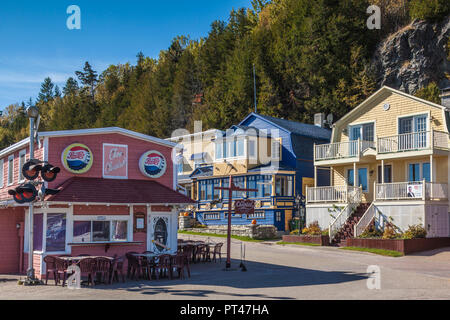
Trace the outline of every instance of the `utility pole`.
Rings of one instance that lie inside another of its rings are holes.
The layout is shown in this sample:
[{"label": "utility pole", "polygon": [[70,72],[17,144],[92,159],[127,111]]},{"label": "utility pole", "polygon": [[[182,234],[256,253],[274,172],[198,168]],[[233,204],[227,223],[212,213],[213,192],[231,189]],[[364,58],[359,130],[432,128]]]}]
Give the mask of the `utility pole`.
[{"label": "utility pole", "polygon": [[248,189],[242,188],[235,186],[233,180],[233,178],[230,174],[229,181],[229,187],[216,187],[216,189],[224,190],[228,190],[229,192],[228,213],[228,219],[227,240],[227,254],[226,267],[226,271],[229,271],[231,267],[231,225],[232,203],[232,192],[234,191],[251,192],[256,192],[259,190],[255,189]]}]

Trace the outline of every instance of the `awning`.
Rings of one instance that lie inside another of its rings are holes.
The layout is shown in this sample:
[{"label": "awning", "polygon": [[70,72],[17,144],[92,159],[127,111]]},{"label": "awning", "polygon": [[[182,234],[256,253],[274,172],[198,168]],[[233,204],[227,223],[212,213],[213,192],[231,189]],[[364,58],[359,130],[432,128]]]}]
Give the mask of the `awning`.
[{"label": "awning", "polygon": [[167,187],[155,181],[147,180],[120,180],[96,178],[72,177],[62,184],[59,188],[60,192],[55,195],[47,197],[46,201],[57,202],[94,203],[118,203],[122,204],[135,203],[139,204],[154,203],[159,204],[163,203],[174,204],[190,204],[195,202],[186,196]]}]

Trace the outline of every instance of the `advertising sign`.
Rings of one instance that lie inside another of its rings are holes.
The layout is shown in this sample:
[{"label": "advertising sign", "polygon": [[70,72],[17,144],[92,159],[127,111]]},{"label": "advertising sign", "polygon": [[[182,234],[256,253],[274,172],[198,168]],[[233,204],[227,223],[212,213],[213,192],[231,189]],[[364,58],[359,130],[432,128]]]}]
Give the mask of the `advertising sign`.
[{"label": "advertising sign", "polygon": [[163,176],[166,171],[167,167],[167,162],[164,156],[158,151],[153,150],[145,153],[141,156],[139,163],[139,167],[141,172],[146,176],[150,178],[154,178],[155,179]]},{"label": "advertising sign", "polygon": [[91,150],[87,146],[83,144],[76,143],[70,145],[63,151],[61,160],[65,169],[70,172],[76,174],[80,174],[85,173],[92,167],[93,161],[93,154]]},{"label": "advertising sign", "polygon": [[245,214],[247,215],[252,214],[254,213],[255,203],[253,200],[236,200],[235,203],[235,209],[234,207],[235,214]]},{"label": "advertising sign", "polygon": [[128,145],[103,144],[103,178],[122,179],[128,179]]},{"label": "advertising sign", "polygon": [[407,189],[407,196],[410,198],[422,198],[423,194],[423,185],[421,184],[408,184]]}]

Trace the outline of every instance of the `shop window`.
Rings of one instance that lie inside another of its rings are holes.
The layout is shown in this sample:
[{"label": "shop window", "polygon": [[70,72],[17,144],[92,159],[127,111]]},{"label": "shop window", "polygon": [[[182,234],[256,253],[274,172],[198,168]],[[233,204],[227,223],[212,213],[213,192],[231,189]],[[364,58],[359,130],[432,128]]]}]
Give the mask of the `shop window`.
[{"label": "shop window", "polygon": [[66,214],[55,213],[57,214],[47,214],[47,222],[46,245],[46,252],[52,252],[65,251],[66,241]]},{"label": "shop window", "polygon": [[[256,176],[248,176],[247,179],[247,188],[250,189],[257,189]],[[249,192],[248,195],[249,198],[256,198],[257,194],[257,192]]]},{"label": "shop window", "polygon": [[101,242],[128,241],[128,220],[108,220],[106,221],[74,221],[73,239],[74,243],[93,242]]},{"label": "shop window", "polygon": [[91,242],[91,221],[74,221],[73,240],[76,243]]},{"label": "shop window", "polygon": [[93,242],[102,241],[109,241],[110,237],[110,221],[93,221],[92,226],[92,240]]},{"label": "shop window", "polygon": [[112,221],[112,241],[126,241],[127,239],[127,228],[128,226],[127,221]]}]

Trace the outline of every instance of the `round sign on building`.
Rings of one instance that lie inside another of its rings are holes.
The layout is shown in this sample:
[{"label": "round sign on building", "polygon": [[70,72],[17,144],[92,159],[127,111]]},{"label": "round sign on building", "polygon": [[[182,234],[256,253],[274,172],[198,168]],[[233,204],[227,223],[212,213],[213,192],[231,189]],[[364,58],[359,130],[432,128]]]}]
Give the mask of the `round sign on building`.
[{"label": "round sign on building", "polygon": [[145,153],[140,157],[139,166],[141,173],[150,178],[156,179],[162,177],[166,171],[167,167],[167,162],[165,157],[158,151],[153,150]]},{"label": "round sign on building", "polygon": [[63,151],[62,156],[61,162],[62,162],[65,169],[70,172],[76,174],[82,174],[87,172],[92,167],[93,161],[93,154],[91,150],[85,144],[75,143],[70,145]]}]

